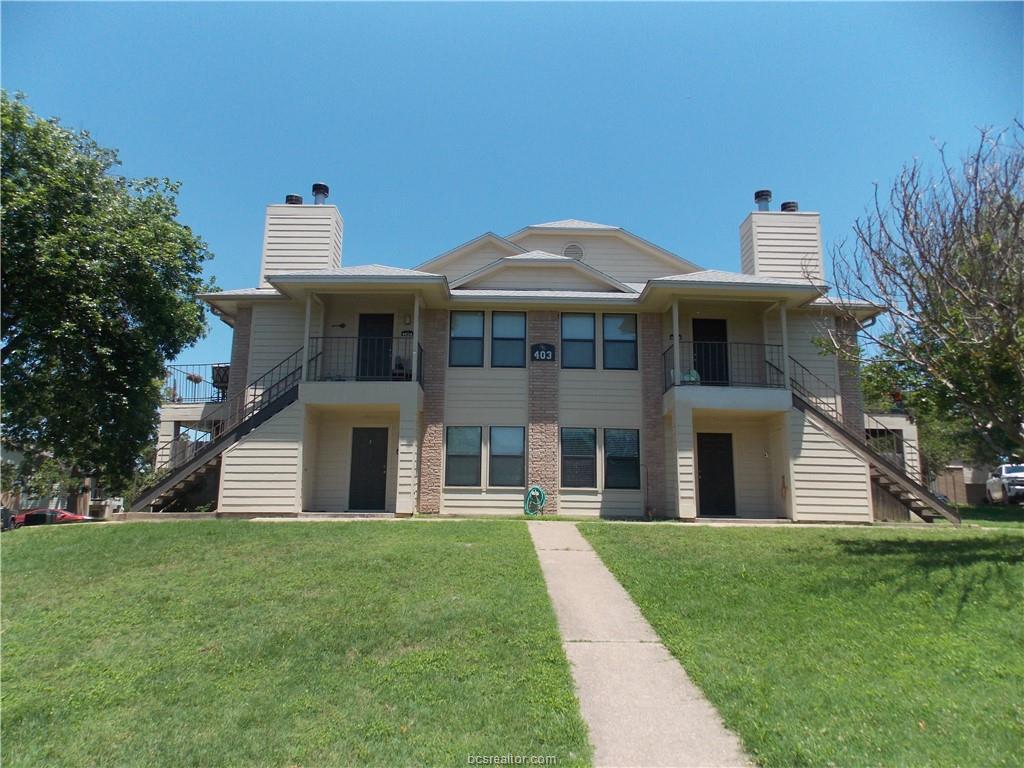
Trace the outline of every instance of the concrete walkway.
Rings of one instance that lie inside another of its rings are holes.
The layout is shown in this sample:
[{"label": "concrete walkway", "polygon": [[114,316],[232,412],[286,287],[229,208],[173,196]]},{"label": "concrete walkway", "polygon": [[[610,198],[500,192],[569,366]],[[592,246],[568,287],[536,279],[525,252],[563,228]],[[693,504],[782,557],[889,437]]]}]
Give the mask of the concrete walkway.
[{"label": "concrete walkway", "polygon": [[595,750],[594,765],[603,768],[630,766],[662,766],[704,768],[751,765],[736,736],[725,728],[716,711],[661,642],[635,604],[571,522],[529,522],[529,527],[556,615],[583,714]]}]

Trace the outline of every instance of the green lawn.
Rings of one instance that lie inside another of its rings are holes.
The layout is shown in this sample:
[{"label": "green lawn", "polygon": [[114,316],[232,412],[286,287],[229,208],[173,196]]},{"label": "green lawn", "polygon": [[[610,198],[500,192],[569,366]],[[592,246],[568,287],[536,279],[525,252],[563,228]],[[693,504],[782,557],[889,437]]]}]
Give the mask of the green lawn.
[{"label": "green lawn", "polygon": [[958,510],[963,523],[980,525],[986,527],[997,527],[1024,528],[1024,506],[1019,505],[989,506],[960,506]]},{"label": "green lawn", "polygon": [[4,766],[229,766],[466,765],[469,754],[555,755],[563,766],[588,764],[590,749],[540,570],[525,526],[518,522],[265,524],[213,521],[23,529],[2,535],[3,575],[2,760]]},{"label": "green lawn", "polygon": [[762,766],[1020,766],[1024,750],[1024,537],[1015,531],[737,528],[584,524],[579,527],[639,605],[667,645]]}]

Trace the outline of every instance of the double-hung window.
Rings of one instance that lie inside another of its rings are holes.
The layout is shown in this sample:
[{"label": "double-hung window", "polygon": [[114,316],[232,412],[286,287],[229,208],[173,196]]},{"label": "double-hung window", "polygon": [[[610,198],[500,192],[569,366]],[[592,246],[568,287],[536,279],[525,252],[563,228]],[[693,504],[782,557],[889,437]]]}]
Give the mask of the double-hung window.
[{"label": "double-hung window", "polygon": [[561,317],[561,338],[562,368],[595,368],[595,318],[593,314],[563,313]]},{"label": "double-hung window", "polygon": [[595,488],[597,484],[597,431],[592,428],[561,428],[561,487]]},{"label": "double-hung window", "polygon": [[608,369],[621,369],[636,370],[638,366],[637,345],[637,316],[633,314],[603,314],[603,368]]},{"label": "double-hung window", "polygon": [[521,427],[490,427],[489,485],[499,487],[523,487],[525,483],[524,457],[525,453],[525,429]]},{"label": "double-hung window", "polygon": [[449,367],[482,367],[484,356],[484,312],[452,311],[450,317]]},{"label": "double-hung window", "polygon": [[500,312],[494,311],[492,315],[491,367],[525,367],[526,359],[526,314],[522,312]]},{"label": "double-hung window", "polygon": [[632,429],[604,429],[605,471],[604,486],[608,489],[640,489],[639,431]]},{"label": "double-hung window", "polygon": [[477,487],[481,485],[481,427],[448,427],[446,431],[446,448],[445,485]]}]

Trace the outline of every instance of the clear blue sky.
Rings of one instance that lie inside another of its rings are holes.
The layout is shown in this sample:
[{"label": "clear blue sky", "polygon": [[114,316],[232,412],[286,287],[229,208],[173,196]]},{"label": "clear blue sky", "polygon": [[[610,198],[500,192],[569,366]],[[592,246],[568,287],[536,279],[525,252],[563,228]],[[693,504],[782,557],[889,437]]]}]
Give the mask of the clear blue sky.
[{"label": "clear blue sky", "polygon": [[[960,151],[975,141],[977,125],[1005,125],[1024,111],[1022,4],[486,4],[178,4],[2,4],[2,83],[7,90],[24,90],[36,112],[91,131],[102,144],[119,149],[128,176],[166,176],[182,181],[182,219],[201,234],[217,257],[207,267],[224,289],[256,285],[264,206],[325,180],[346,221],[344,262],[412,266],[490,229],[504,235],[528,223],[572,217],[620,225],[705,267],[738,270],[737,228],[759,187],[773,188],[776,202],[796,198],[803,209],[822,211],[826,244],[844,235],[872,197],[872,182],[886,183],[913,156],[933,157],[933,137]],[[182,356],[183,363],[227,359],[231,333],[215,319],[212,334]]]}]

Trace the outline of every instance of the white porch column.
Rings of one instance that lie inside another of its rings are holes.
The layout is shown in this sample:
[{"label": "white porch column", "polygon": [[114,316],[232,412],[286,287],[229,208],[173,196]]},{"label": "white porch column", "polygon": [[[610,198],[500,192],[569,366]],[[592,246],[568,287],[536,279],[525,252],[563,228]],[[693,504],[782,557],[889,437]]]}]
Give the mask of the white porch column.
[{"label": "white porch column", "polygon": [[419,336],[420,314],[421,299],[418,293],[414,296],[413,328],[413,332],[411,362],[413,382],[415,381],[418,374],[419,367]]},{"label": "white porch column", "polygon": [[680,383],[680,357],[679,334],[679,323],[678,300],[674,300],[672,307],[672,325],[673,347],[673,386]]},{"label": "white porch column", "polygon": [[418,438],[419,432],[418,389],[407,396],[403,397],[400,406],[398,431],[397,480],[396,505],[395,512],[397,516],[412,516],[416,510],[416,503],[418,484]]},{"label": "white porch column", "polygon": [[790,366],[788,340],[787,321],[787,316],[785,304],[780,306],[780,330],[782,341],[783,357],[784,386],[790,389]]},{"label": "white porch column", "polygon": [[306,296],[302,361],[302,371],[301,380],[306,382],[308,374],[308,361],[310,357],[310,352],[309,348],[312,302],[312,294],[310,291]]}]

